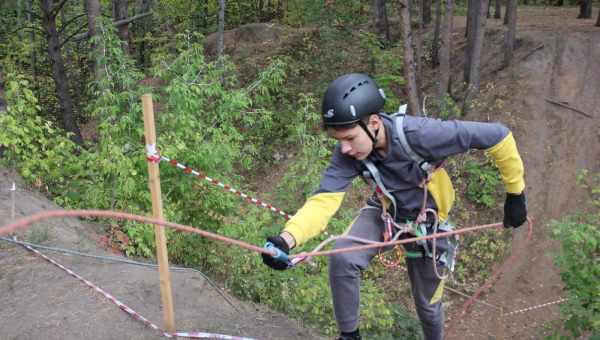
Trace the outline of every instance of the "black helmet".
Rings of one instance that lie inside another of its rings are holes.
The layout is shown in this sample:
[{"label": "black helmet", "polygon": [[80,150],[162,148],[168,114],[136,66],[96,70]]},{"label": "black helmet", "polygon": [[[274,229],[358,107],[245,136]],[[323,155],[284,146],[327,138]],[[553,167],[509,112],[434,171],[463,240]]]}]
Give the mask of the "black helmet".
[{"label": "black helmet", "polygon": [[380,112],[384,108],[385,98],[383,90],[379,88],[373,79],[367,75],[356,73],[350,73],[342,76],[333,81],[329,86],[324,95],[322,106],[322,114],[324,127],[331,127],[349,125],[357,122],[371,114]]}]

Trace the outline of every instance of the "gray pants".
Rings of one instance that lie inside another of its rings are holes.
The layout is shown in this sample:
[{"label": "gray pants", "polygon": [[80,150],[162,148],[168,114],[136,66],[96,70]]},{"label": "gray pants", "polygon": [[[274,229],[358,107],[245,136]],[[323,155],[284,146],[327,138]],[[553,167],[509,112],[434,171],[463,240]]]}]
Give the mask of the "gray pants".
[{"label": "gray pants", "polygon": [[[359,325],[359,306],[361,274],[362,270],[366,269],[374,256],[378,253],[379,249],[369,249],[361,251],[343,253],[330,256],[329,265],[329,277],[333,300],[334,311],[339,330],[343,332],[350,332],[356,330]],[[434,272],[430,258],[407,258],[406,260],[413,298],[426,340],[441,340],[443,336],[444,317],[441,299],[437,299],[435,303],[430,303],[440,283]],[[362,209],[350,228],[349,235],[376,241],[382,241],[383,224],[380,216],[382,210],[372,207],[367,207]],[[358,245],[360,244],[347,240],[337,240],[334,249],[344,248]]]}]

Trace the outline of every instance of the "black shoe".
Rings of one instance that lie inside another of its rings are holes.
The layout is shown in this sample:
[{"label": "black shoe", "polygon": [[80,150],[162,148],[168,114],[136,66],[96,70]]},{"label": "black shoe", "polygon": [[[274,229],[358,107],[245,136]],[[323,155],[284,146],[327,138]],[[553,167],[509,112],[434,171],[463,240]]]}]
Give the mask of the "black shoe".
[{"label": "black shoe", "polygon": [[335,340],[362,340],[358,329],[355,331],[350,333],[346,333],[342,332],[338,338]]}]

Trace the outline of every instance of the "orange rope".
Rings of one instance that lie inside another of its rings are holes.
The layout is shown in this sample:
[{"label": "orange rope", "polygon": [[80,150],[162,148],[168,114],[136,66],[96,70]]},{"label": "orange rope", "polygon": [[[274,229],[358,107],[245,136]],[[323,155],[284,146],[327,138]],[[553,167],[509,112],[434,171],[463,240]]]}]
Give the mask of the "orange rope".
[{"label": "orange rope", "polygon": [[[70,217],[97,217],[110,218],[135,221],[143,223],[158,225],[172,228],[180,231],[197,234],[210,239],[239,246],[248,250],[268,255],[274,255],[274,253],[261,247],[210,232],[194,227],[137,215],[127,213],[101,210],[55,210],[53,211],[45,211],[36,213],[0,227],[0,236],[5,235],[20,229],[24,229],[33,224],[48,219]],[[386,242],[373,242],[375,243],[326,251],[322,251],[302,252],[298,254],[290,256],[290,259],[329,255],[374,248],[380,248],[390,246],[443,237],[486,229],[502,227],[502,223],[481,225],[430,235]]]}]

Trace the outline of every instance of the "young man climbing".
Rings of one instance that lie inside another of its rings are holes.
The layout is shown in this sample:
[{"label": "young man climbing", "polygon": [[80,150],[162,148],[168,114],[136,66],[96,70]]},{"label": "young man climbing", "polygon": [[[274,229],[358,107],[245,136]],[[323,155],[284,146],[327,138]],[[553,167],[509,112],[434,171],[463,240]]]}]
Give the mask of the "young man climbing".
[{"label": "young man climbing", "polygon": [[[369,76],[362,74],[347,74],[333,81],[325,92],[322,109],[323,124],[327,134],[338,141],[329,165],[323,174],[319,188],[287,223],[280,235],[268,237],[266,247],[286,253],[322,232],[341,204],[345,192],[355,177],[362,176],[375,186],[376,190],[351,225],[346,235],[376,241],[410,237],[450,230],[448,215],[454,200],[454,191],[448,175],[440,165],[447,157],[473,149],[483,149],[493,158],[501,174],[507,193],[504,208],[504,227],[518,227],[526,221],[526,208],[524,192],[523,165],[511,132],[501,124],[458,121],[442,121],[437,119],[409,116],[400,113],[389,115],[382,112],[385,100],[384,93]],[[444,281],[437,268],[453,268],[454,248],[450,239],[437,239],[435,246],[431,241],[405,244],[407,269],[417,313],[427,340],[443,339],[444,318],[441,299]],[[361,339],[359,332],[359,297],[361,274],[380,249],[370,249],[332,255],[329,260],[329,274],[335,317],[341,334],[339,340]],[[263,255],[263,262],[274,269],[285,270],[291,265],[281,258]],[[361,245],[356,239],[341,239],[336,242],[335,249]]]}]

